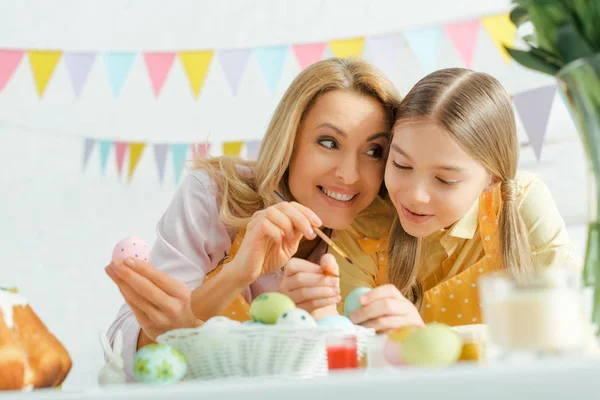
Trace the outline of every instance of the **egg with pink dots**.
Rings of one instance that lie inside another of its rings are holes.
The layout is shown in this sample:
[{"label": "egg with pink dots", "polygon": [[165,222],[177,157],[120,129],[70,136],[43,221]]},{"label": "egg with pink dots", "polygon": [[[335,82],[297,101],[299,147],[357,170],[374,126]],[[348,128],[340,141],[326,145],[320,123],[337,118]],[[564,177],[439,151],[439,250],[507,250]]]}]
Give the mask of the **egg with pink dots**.
[{"label": "egg with pink dots", "polygon": [[144,239],[137,237],[128,237],[118,242],[114,248],[112,254],[112,261],[122,261],[128,258],[132,258],[147,262],[150,260],[151,249],[147,244]]}]

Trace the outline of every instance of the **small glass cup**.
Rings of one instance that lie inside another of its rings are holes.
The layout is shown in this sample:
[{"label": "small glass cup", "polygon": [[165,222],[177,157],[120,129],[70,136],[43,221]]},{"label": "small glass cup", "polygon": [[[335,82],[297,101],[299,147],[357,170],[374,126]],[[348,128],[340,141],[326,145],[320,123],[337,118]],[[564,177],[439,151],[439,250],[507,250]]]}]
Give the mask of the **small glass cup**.
[{"label": "small glass cup", "polygon": [[479,290],[484,320],[488,326],[488,361],[494,361],[525,357],[532,359],[570,355],[575,355],[582,351],[585,343],[585,321],[580,286],[577,272],[564,268],[553,268],[517,278],[505,272],[484,275],[479,280]]},{"label": "small glass cup", "polygon": [[331,335],[326,338],[326,344],[328,364],[329,370],[354,369],[359,369],[357,340],[356,336],[342,335]]}]

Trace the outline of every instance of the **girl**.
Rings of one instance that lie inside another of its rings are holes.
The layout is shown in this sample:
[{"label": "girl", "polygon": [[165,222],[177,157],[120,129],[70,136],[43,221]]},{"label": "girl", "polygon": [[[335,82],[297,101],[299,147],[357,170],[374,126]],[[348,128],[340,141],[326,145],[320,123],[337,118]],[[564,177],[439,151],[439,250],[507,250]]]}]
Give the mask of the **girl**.
[{"label": "girl", "polygon": [[[509,96],[496,79],[486,74],[462,69],[451,68],[434,72],[418,82],[401,103],[395,125],[385,177],[385,183],[397,212],[389,242],[389,276],[402,293],[410,293],[425,322],[439,321],[454,326],[481,322],[477,283],[481,274],[505,268],[515,274],[555,266],[581,267],[577,253],[568,235],[563,221],[547,188],[537,176],[527,172],[517,173],[519,152],[513,108]],[[358,323],[386,314],[366,307],[353,318]],[[371,301],[368,293],[363,300],[367,306]]]},{"label": "girl", "polygon": [[[378,285],[384,278],[379,269],[384,256],[379,245],[387,234],[394,209],[384,198],[383,178],[390,133],[399,99],[393,85],[381,73],[363,61],[332,59],[314,64],[300,73],[283,97],[265,134],[257,161],[252,163],[226,157],[197,161],[197,168],[186,178],[157,227],[157,240],[152,248],[151,264],[132,259],[109,265],[105,271],[118,286],[126,301],[108,333],[112,340],[120,328],[124,333],[123,355],[129,372],[134,352],[167,330],[195,326],[214,315],[223,315],[240,320],[248,319],[248,304],[261,292],[281,290],[300,306],[318,316],[336,312],[336,306],[354,287]],[[336,254],[323,256],[328,250],[326,244],[317,239],[313,229],[319,227],[347,252],[356,264],[352,265]],[[290,202],[280,202],[273,190],[281,192]],[[293,257],[297,257],[282,272],[281,268]],[[324,271],[340,277],[325,276]]]}]

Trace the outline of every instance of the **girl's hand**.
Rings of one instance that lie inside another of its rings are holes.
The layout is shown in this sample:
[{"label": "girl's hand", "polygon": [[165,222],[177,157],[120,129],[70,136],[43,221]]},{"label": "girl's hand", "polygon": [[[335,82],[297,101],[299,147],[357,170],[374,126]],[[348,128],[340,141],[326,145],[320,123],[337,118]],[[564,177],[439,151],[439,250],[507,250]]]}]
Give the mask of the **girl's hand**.
[{"label": "girl's hand", "polygon": [[125,300],[132,310],[143,331],[151,340],[155,341],[156,337],[172,329],[197,327],[203,323],[194,316],[191,307],[191,291],[184,283],[155,268],[152,264],[137,259],[129,258],[123,262],[115,261],[105,268],[106,273],[117,285]]},{"label": "girl's hand", "polygon": [[405,326],[423,326],[424,324],[419,312],[415,306],[401,294],[397,287],[391,284],[387,284],[376,288],[362,296],[359,300],[362,307],[351,314],[350,318],[355,324],[359,324],[365,327],[375,329],[378,334],[387,332]]},{"label": "girl's hand", "polygon": [[255,213],[249,223],[242,243],[238,252],[233,261],[229,264],[228,268],[234,267],[238,269],[241,278],[246,280],[250,283],[257,279],[260,275],[271,273],[283,267],[297,251],[300,241],[304,237],[312,241],[316,236],[313,230],[313,226],[321,226],[322,222],[314,212],[296,202],[282,202]]},{"label": "girl's hand", "polygon": [[325,254],[321,259],[320,265],[301,259],[293,258],[287,263],[284,269],[284,276],[280,286],[280,292],[288,296],[296,303],[297,307],[301,308],[309,312],[317,319],[330,315],[337,314],[336,306],[341,300],[339,284],[339,268],[335,259],[331,254]]}]

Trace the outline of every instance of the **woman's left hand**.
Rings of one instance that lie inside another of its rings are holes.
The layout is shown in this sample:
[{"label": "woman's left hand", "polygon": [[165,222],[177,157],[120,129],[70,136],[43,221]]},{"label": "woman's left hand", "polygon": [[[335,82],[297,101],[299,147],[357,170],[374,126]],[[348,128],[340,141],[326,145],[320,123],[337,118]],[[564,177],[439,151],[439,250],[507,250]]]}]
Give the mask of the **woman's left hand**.
[{"label": "woman's left hand", "polygon": [[397,287],[391,284],[376,287],[376,288],[363,295],[359,300],[361,308],[350,315],[350,319],[356,324],[369,328],[375,329],[378,334],[385,333],[398,328],[406,326],[423,326],[424,323],[417,308],[407,299],[401,294]]}]

